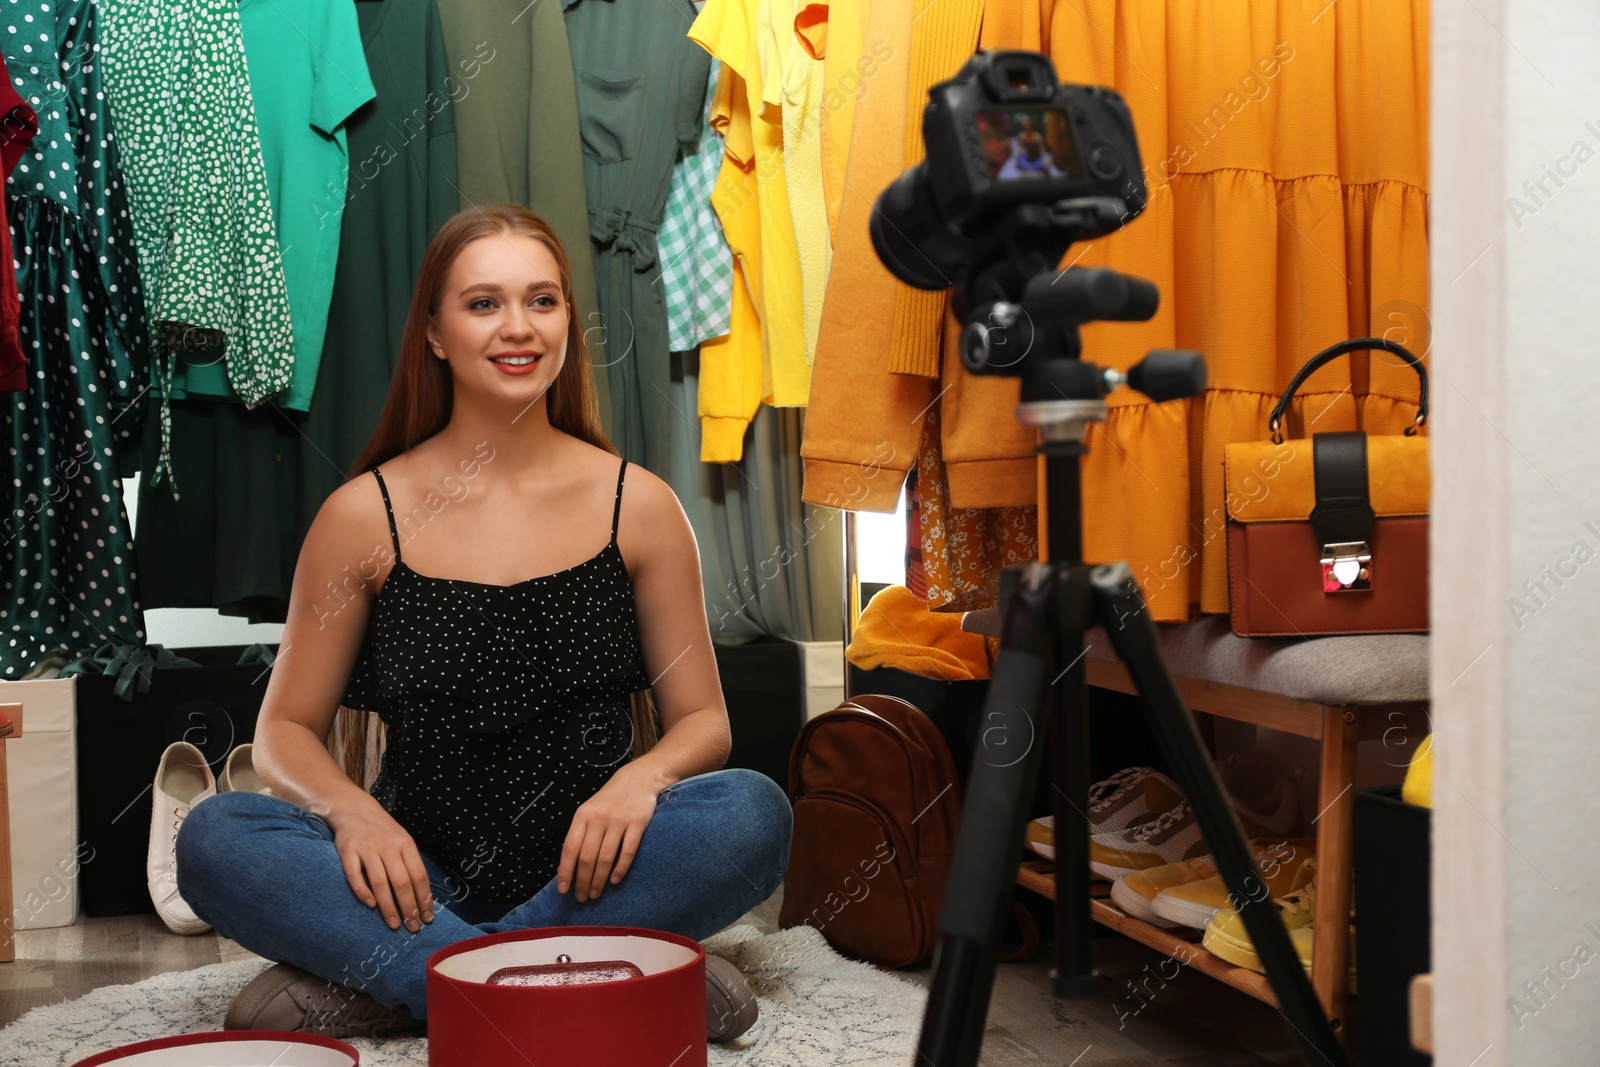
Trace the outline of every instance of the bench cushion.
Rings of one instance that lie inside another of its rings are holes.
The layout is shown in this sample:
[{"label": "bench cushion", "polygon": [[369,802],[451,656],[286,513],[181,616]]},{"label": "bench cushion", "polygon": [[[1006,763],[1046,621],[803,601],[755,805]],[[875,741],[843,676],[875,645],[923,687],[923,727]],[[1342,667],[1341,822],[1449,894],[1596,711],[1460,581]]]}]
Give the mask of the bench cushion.
[{"label": "bench cushion", "polygon": [[[1211,615],[1187,623],[1159,625],[1164,656],[1174,676],[1196,678],[1325,705],[1360,705],[1427,701],[1429,697],[1429,635],[1416,634],[1344,636],[1305,638],[1242,638],[1232,633],[1227,616]],[[1001,626],[997,607],[964,613],[962,626],[970,631],[998,637]],[[1115,652],[1103,630],[1096,628],[1088,634],[1090,657],[1115,660]]]}]

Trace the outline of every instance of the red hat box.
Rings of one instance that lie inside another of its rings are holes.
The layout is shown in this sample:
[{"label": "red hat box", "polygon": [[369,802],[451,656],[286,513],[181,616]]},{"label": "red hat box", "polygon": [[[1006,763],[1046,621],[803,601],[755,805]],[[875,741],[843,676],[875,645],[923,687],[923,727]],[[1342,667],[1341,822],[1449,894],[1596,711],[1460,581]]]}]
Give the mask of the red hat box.
[{"label": "red hat box", "polygon": [[94,1067],[113,1063],[118,1067],[281,1067],[359,1067],[359,1051],[344,1042],[318,1035],[268,1030],[238,1030],[183,1035],[140,1042],[103,1052],[77,1062],[73,1067]]},{"label": "red hat box", "polygon": [[[707,1063],[705,956],[700,942],[664,931],[628,927],[568,926],[513,931],[468,939],[435,952],[427,963],[429,1067],[481,1067],[486,1064],[672,1064],[676,1067],[704,1067]],[[643,973],[638,977],[576,985],[489,984],[488,976],[503,968],[551,964],[564,954],[579,963],[625,960]]]}]

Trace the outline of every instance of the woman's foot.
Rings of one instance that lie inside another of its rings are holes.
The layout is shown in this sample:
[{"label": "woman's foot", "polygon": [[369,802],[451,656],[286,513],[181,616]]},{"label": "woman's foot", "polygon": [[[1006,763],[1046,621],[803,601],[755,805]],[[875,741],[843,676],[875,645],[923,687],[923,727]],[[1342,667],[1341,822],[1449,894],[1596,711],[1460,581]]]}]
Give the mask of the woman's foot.
[{"label": "woman's foot", "polygon": [[421,1035],[426,1027],[396,1009],[385,1006],[367,994],[321,978],[288,964],[277,963],[252,980],[235,996],[224,1020],[224,1030],[264,1029],[311,1033],[337,1038]]},{"label": "woman's foot", "polygon": [[707,999],[707,1035],[709,1041],[718,1042],[731,1040],[745,1033],[758,1019],[758,1007],[755,995],[741,971],[733,963],[707,952],[705,960]]}]

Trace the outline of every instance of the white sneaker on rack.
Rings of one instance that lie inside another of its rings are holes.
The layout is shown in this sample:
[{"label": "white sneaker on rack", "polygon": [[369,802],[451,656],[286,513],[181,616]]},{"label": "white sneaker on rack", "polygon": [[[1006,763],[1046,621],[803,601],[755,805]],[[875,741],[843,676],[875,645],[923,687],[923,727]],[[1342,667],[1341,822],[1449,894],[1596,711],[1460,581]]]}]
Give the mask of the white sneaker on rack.
[{"label": "white sneaker on rack", "polygon": [[152,819],[147,859],[147,878],[150,895],[157,913],[173,932],[184,935],[204,934],[213,928],[199,919],[179,894],[175,852],[176,838],[184,820],[195,805],[216,794],[216,781],[200,749],[187,742],[175,742],[165,750],[158,765],[152,788]]}]

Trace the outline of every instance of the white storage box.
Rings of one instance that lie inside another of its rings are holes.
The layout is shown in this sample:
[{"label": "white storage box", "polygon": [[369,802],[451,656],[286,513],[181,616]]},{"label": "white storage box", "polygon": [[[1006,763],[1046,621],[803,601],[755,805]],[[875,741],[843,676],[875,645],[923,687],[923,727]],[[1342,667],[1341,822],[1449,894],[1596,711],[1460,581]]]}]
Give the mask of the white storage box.
[{"label": "white storage box", "polygon": [[75,677],[61,679],[0,682],[0,704],[20,704],[24,706],[22,735],[6,741],[13,894],[13,930],[30,930],[73,925],[78,914],[78,872],[93,857],[78,837]]}]

